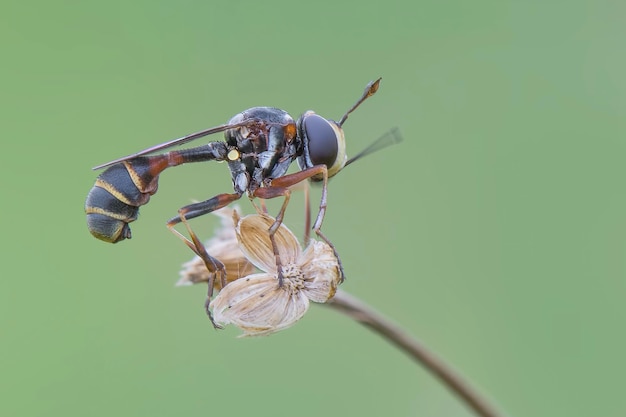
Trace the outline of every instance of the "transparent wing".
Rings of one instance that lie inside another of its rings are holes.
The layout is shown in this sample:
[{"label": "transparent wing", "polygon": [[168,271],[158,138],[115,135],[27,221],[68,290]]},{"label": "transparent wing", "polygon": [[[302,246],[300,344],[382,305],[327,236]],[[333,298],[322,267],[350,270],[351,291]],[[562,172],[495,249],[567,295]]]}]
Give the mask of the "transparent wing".
[{"label": "transparent wing", "polygon": [[226,124],[217,126],[174,139],[164,143],[150,147],[141,151],[94,167],[93,170],[97,170],[103,168],[128,160],[172,147],[179,146],[199,138],[231,129],[235,128],[246,127],[260,123],[259,119],[249,119],[236,124]]}]

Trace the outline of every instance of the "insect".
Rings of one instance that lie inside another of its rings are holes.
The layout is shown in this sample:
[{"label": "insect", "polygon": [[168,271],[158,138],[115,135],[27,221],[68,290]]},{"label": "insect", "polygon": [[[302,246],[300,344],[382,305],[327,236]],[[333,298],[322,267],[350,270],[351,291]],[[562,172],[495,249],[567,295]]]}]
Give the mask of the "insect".
[{"label": "insect", "polygon": [[[355,160],[382,145],[375,143],[352,159],[347,159],[344,133],[342,127],[349,115],[364,101],[377,92],[381,79],[369,82],[360,98],[337,122],[322,117],[312,111],[304,112],[296,122],[286,111],[271,107],[253,107],[236,115],[227,123],[172,140],[98,166],[94,170],[106,168],[98,177],[86,200],[85,207],[88,228],[92,235],[101,240],[114,243],[131,238],[130,223],[137,219],[139,207],[148,203],[151,196],[157,192],[159,174],[168,168],[188,163],[210,161],[226,161],[231,173],[234,192],[219,194],[207,200],[181,207],[178,214],[167,222],[167,227],[204,260],[210,272],[224,275],[224,267],[220,261],[210,255],[188,225],[187,220],[215,211],[241,198],[245,192],[249,198],[269,199],[283,196],[284,201],[268,232],[277,253],[273,237],[281,223],[290,198],[289,187],[305,180],[321,183],[322,189],[318,214],[312,229],[322,239],[335,248],[320,230],[326,212],[328,179]],[[216,141],[195,147],[161,153],[157,152],[223,131],[226,141]],[[173,227],[182,222],[187,226],[191,241]],[[295,159],[301,170],[287,175],[287,170]],[[277,270],[281,271],[280,258],[276,256]],[[397,132],[391,134],[393,140],[398,137]],[[279,286],[283,278],[279,273]]]}]

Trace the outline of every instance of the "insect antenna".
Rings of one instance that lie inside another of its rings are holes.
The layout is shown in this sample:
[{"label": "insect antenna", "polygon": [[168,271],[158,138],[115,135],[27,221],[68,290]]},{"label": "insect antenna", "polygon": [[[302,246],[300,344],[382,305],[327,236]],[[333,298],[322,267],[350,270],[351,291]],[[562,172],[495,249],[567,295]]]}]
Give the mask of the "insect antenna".
[{"label": "insect antenna", "polygon": [[345,113],[337,124],[337,125],[341,127],[348,117],[348,115],[352,112],[364,101],[369,97],[375,94],[379,87],[380,82],[382,77],[376,80],[369,83],[366,87],[363,94],[359,100]]},{"label": "insect antenna", "polygon": [[389,146],[395,144],[400,143],[403,139],[397,127],[394,127],[381,136],[355,156],[351,158],[345,163],[344,168],[353,162],[365,156]]}]

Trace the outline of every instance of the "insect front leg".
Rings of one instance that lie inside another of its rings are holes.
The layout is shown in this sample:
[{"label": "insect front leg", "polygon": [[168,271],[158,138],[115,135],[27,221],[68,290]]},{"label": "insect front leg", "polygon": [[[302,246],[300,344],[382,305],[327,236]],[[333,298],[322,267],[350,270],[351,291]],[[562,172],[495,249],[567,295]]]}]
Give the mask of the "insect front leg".
[{"label": "insect front leg", "polygon": [[322,224],[324,219],[327,205],[328,170],[326,165],[317,165],[310,168],[291,174],[280,177],[272,180],[269,189],[276,187],[280,188],[289,187],[318,175],[322,175],[322,190],[319,209],[313,229],[317,236],[331,247],[335,256],[338,261],[341,281],[345,280],[345,276],[341,260],[333,244],[321,231]]}]

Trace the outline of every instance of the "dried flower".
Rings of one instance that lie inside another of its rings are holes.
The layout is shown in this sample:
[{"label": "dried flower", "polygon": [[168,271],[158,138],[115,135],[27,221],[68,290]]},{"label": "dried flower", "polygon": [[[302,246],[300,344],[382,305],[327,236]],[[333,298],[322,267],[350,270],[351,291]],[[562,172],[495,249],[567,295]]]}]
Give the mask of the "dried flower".
[{"label": "dried flower", "polygon": [[[240,248],[238,243],[233,220],[233,215],[238,208],[225,207],[212,213],[221,218],[221,226],[217,229],[213,238],[207,241],[205,245],[208,253],[220,260],[225,265],[227,282],[233,281],[254,271],[254,267],[246,258]],[[183,268],[180,273],[180,279],[177,281],[176,286],[186,286],[201,283],[205,283],[209,281],[210,274],[204,262],[199,256],[195,256],[193,259],[183,264]],[[221,289],[221,283],[217,279],[215,282],[215,289]]]},{"label": "dried flower", "polygon": [[274,236],[282,266],[283,284],[279,287],[276,260],[268,232],[269,227],[274,223],[274,219],[266,215],[255,214],[238,219],[235,212],[236,227],[235,229],[241,250],[251,263],[264,272],[247,276],[231,282],[223,288],[210,305],[213,310],[215,321],[220,324],[233,324],[245,331],[242,336],[252,336],[267,335],[291,326],[301,318],[309,308],[309,301],[324,303],[333,297],[341,280],[338,260],[332,248],[326,243],[313,240],[303,252],[296,237],[286,226],[281,225]]}]

